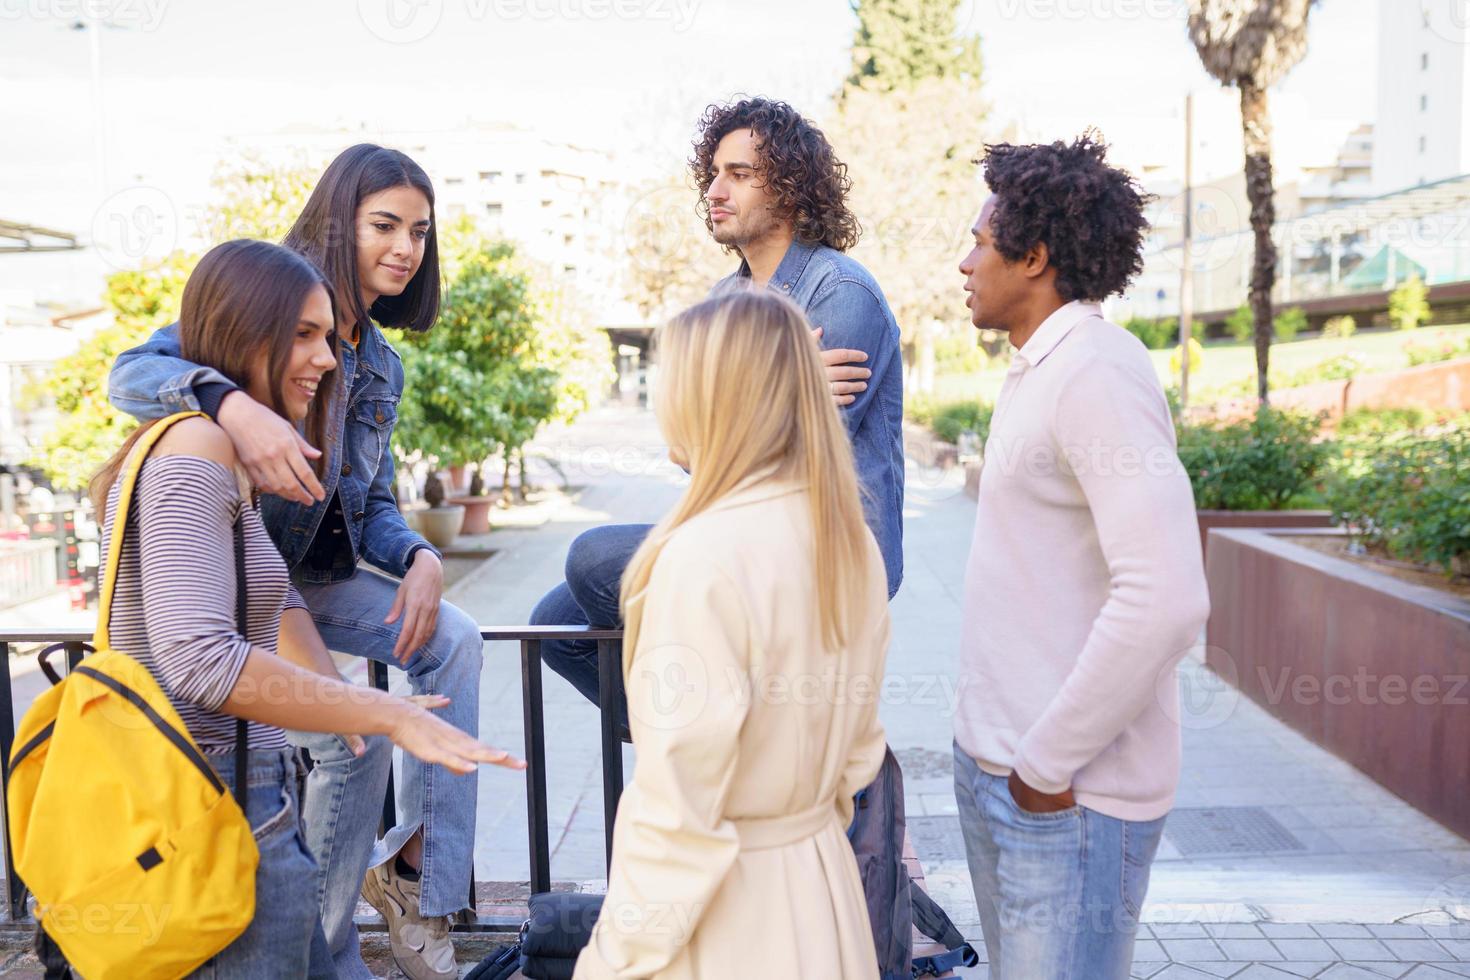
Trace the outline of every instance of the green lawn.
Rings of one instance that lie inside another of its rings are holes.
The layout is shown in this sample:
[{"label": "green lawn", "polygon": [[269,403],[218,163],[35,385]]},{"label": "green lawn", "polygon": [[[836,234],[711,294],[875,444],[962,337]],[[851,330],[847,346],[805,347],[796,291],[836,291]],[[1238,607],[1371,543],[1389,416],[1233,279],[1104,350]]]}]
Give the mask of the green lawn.
[{"label": "green lawn", "polygon": [[[1347,339],[1310,339],[1273,345],[1271,353],[1272,373],[1292,374],[1347,353],[1359,353],[1368,362],[1362,373],[1383,373],[1408,367],[1404,346],[1410,342],[1426,346],[1444,333],[1462,341],[1470,336],[1470,323],[1446,327],[1427,327],[1412,331],[1378,330],[1362,331]],[[1191,403],[1196,404],[1215,390],[1245,381],[1253,382],[1255,375],[1255,350],[1250,344],[1226,341],[1206,343],[1201,371],[1191,374]],[[972,398],[993,402],[998,395],[1006,373],[1006,365],[996,360],[986,371],[969,375],[941,375],[935,379],[934,400],[940,403]],[[1177,385],[1178,378],[1169,374],[1169,362],[1172,351],[1149,351],[1162,383]]]}]

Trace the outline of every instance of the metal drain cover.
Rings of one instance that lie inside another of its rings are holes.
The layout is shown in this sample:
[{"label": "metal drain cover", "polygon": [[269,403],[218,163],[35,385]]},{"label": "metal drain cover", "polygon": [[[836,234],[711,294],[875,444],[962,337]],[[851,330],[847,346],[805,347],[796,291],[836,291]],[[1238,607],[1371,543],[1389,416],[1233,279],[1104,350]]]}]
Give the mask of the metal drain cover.
[{"label": "metal drain cover", "polygon": [[951,815],[936,816],[907,816],[906,821],[908,835],[918,857],[923,864],[939,861],[965,861],[966,855],[959,817]]},{"label": "metal drain cover", "polygon": [[1168,816],[1164,833],[1182,855],[1188,857],[1304,852],[1308,848],[1262,807],[1175,808]]}]

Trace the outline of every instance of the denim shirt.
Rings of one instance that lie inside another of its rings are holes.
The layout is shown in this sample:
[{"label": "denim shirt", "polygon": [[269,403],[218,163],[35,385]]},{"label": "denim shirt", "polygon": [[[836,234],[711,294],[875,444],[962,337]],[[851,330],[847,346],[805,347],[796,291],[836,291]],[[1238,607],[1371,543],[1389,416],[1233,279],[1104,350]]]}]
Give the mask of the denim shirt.
[{"label": "denim shirt", "polygon": [[[793,241],[767,286],[786,295],[804,310],[813,327],[824,328],[820,342],[824,349],[846,348],[864,351],[869,358],[860,365],[871,370],[868,386],[851,404],[838,409],[852,442],[867,522],[876,539],[885,564],[890,599],[898,591],[903,575],[903,537],[904,455],[902,430],[903,408],[903,375],[899,328],[878,283],[862,265],[850,257],[827,246]],[[743,262],[739,270],[714,285],[712,296],[749,284],[749,265]]]},{"label": "denim shirt", "polygon": [[[261,497],[261,518],[295,578],[308,583],[338,582],[352,577],[359,558],[395,576],[405,576],[412,552],[422,547],[439,553],[408,527],[393,496],[394,466],[390,442],[405,379],[401,358],[375,326],[368,322],[360,329],[357,347],[342,343],[327,425],[327,442],[321,482],[326,492],[324,500],[306,507],[269,494]],[[114,407],[143,421],[201,408],[197,390],[204,385],[230,382],[217,371],[181,359],[176,323],[157,330],[146,343],[119,356],[109,376],[109,399]],[[352,552],[325,571],[314,571],[302,562],[336,492],[340,496]]]}]

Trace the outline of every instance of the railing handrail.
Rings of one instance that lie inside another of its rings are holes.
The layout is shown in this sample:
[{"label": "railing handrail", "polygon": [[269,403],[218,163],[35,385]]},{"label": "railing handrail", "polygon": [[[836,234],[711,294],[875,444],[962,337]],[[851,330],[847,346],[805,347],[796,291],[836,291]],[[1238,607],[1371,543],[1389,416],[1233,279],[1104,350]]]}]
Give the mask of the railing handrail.
[{"label": "railing handrail", "polygon": [[[482,641],[519,641],[522,681],[531,893],[551,890],[547,790],[546,786],[544,705],[542,699],[541,642],[550,639],[575,639],[595,641],[598,646],[600,734],[604,791],[605,857],[610,866],[613,822],[623,786],[622,755],[617,708],[622,696],[621,648],[623,629],[576,626],[528,626],[479,626]],[[65,646],[68,670],[81,661],[94,630],[0,629],[0,727],[0,794],[8,787],[9,761],[16,726],[9,660],[11,643],[39,643]],[[14,871],[8,819],[1,819],[6,900],[12,923],[25,918],[26,890]],[[471,930],[516,930],[521,922],[489,916],[478,920]],[[368,659],[370,684],[383,689],[388,687],[387,664]],[[384,802],[385,828],[395,821],[391,776]]]},{"label": "railing handrail", "polygon": [[[529,626],[479,626],[481,639],[488,642],[557,639],[622,640],[624,631],[620,628],[603,628],[549,625]],[[63,630],[22,627],[18,628],[0,628],[0,643],[61,643],[90,641],[96,632],[92,629],[79,629]]]}]

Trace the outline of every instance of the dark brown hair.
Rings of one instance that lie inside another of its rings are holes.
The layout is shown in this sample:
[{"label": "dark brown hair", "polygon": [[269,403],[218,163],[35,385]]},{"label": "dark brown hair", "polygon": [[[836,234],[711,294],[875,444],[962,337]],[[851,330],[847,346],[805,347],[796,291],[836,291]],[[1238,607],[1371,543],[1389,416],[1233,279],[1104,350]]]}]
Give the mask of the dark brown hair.
[{"label": "dark brown hair", "polygon": [[[179,328],[180,355],[185,360],[217,370],[240,389],[249,389],[263,350],[266,354],[272,408],[283,417],[289,417],[282,393],[286,372],[293,349],[302,309],[312,288],[323,285],[331,298],[332,288],[324,275],[310,261],[288,248],[264,242],[242,239],[224,243],[208,251],[191,274],[183,290]],[[134,445],[153,422],[140,425],[92,480],[88,491],[99,515],[103,513],[107,496]],[[329,372],[322,385],[323,396],[312,400],[305,422],[305,439],[324,451],[334,372]],[[333,328],[331,344],[336,356],[336,334]],[[320,469],[327,452],[315,464]]]},{"label": "dark brown hair", "polygon": [[709,105],[699,122],[700,136],[694,145],[694,157],[688,162],[700,193],[698,210],[713,235],[708,202],[704,197],[714,179],[714,157],[720,141],[731,132],[747,128],[756,135],[759,177],[774,194],[778,212],[793,221],[795,239],[808,244],[820,244],[845,252],[857,243],[861,229],[856,217],[844,203],[851,184],[845,164],[838,160],[823,133],[786,103],[753,97],[729,106]]},{"label": "dark brown hair", "polygon": [[[440,300],[440,273],[433,187],[424,170],[403,152],[363,142],[341,152],[327,168],[282,244],[312,260],[327,276],[339,301],[357,324],[370,316],[383,326],[398,327],[420,332],[428,330],[437,317]],[[356,232],[357,208],[366,197],[394,187],[411,187],[422,192],[430,205],[430,218],[421,265],[401,294],[380,296],[368,310],[363,308],[358,267]]]}]

